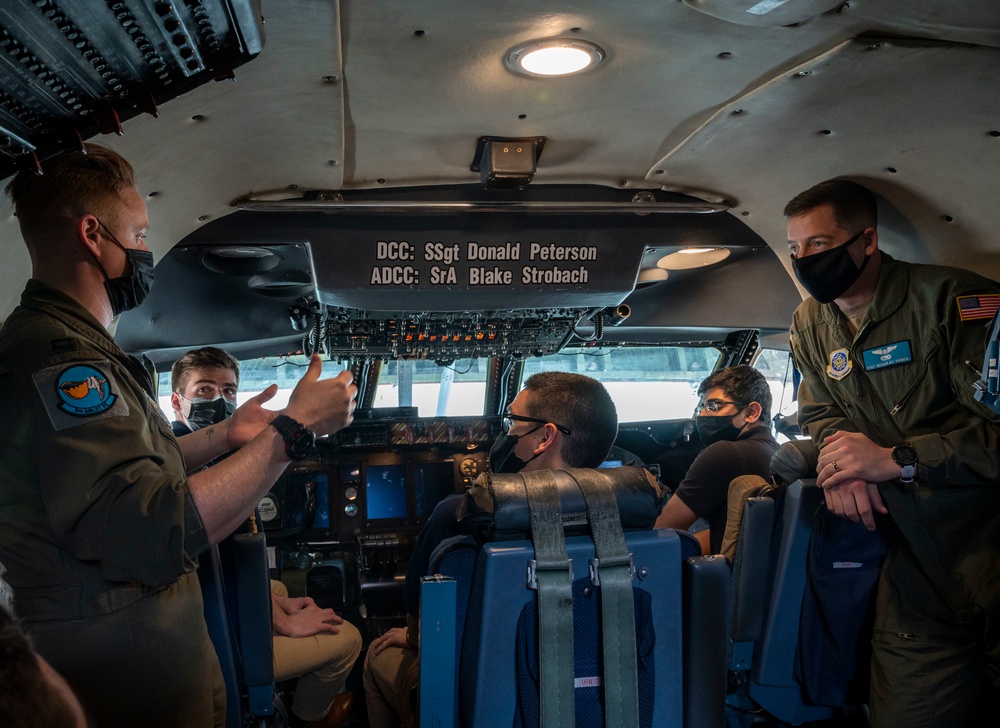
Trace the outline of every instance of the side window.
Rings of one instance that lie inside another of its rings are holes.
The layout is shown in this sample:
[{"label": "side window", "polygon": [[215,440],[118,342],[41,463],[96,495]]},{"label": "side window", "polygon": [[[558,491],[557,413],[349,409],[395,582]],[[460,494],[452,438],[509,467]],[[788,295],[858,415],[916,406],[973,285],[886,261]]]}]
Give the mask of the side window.
[{"label": "side window", "polygon": [[718,365],[720,350],[710,347],[658,346],[660,347],[568,348],[555,355],[528,359],[524,365],[524,379],[539,371],[567,371],[589,376],[602,382],[614,400],[621,423],[691,418],[699,401],[697,390],[700,383]]},{"label": "side window", "polygon": [[[753,366],[764,375],[768,382],[772,395],[772,417],[779,415],[787,417],[797,414],[796,394],[794,382],[792,357],[790,352],[777,349],[761,349]],[[779,441],[787,439],[779,436]]]}]

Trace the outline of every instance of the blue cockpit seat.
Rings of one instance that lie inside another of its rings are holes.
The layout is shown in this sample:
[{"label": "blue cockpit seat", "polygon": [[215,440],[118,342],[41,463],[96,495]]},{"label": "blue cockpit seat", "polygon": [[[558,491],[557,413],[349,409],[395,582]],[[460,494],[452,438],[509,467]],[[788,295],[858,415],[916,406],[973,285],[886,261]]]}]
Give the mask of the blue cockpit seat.
[{"label": "blue cockpit seat", "polygon": [[[702,557],[694,538],[672,530],[650,530],[666,496],[661,486],[641,468],[548,471],[486,477],[465,498],[462,523],[475,534],[445,541],[432,557],[432,571],[454,578],[456,595],[454,661],[446,667],[437,660],[432,672],[422,651],[421,680],[440,680],[445,669],[457,684],[455,708],[442,724],[490,726],[574,724],[578,726],[669,726],[720,725],[725,691],[725,634],[718,626],[728,615],[729,570],[721,557]],[[422,607],[421,627],[437,623]],[[539,491],[548,489],[550,503],[538,505]],[[705,603],[691,606],[692,593]]]},{"label": "blue cockpit seat", "polygon": [[[751,475],[735,479],[730,488],[730,512],[740,510],[738,535],[728,533],[723,549],[733,564],[732,585],[733,603],[729,643],[729,694],[727,698],[727,721],[730,726],[748,726],[762,713],[791,725],[828,719],[840,714],[856,694],[843,687],[863,680],[867,670],[867,654],[857,646],[868,641],[870,629],[863,619],[872,602],[874,583],[884,550],[880,534],[867,532],[863,526],[832,515],[825,508],[822,491],[815,483],[816,448],[808,441],[793,441],[782,445],[773,457],[771,481]],[[830,646],[825,640],[830,630],[824,612],[842,608],[830,603],[830,585],[836,583],[839,589],[856,594],[859,603],[850,608],[862,615],[850,629],[839,630],[843,645]],[[836,691],[815,688],[819,682],[837,682]]]},{"label": "blue cockpit seat", "polygon": [[215,646],[226,683],[227,701],[227,728],[243,726],[245,716],[265,720],[274,713],[276,701],[273,668],[273,641],[271,627],[271,596],[267,549],[263,533],[243,533],[234,535],[201,555],[198,573],[201,582],[209,633]]}]

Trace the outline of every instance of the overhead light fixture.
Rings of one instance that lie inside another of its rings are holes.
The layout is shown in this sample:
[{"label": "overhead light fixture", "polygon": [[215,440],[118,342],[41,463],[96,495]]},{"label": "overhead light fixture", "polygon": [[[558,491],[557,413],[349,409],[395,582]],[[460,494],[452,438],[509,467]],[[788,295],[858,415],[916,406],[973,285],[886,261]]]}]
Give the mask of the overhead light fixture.
[{"label": "overhead light fixture", "polygon": [[568,38],[556,38],[530,41],[517,45],[508,52],[505,64],[513,71],[520,74],[535,77],[552,77],[576,74],[592,68],[601,62],[605,56],[604,50],[595,44],[588,41]]},{"label": "overhead light fixture", "polygon": [[715,248],[691,247],[664,256],[657,261],[657,267],[667,270],[684,270],[702,267],[718,263],[728,258],[731,252],[727,247]]},{"label": "overhead light fixture", "polygon": [[668,279],[669,275],[668,271],[658,267],[656,268],[644,268],[639,271],[636,282],[636,290],[645,288]]}]

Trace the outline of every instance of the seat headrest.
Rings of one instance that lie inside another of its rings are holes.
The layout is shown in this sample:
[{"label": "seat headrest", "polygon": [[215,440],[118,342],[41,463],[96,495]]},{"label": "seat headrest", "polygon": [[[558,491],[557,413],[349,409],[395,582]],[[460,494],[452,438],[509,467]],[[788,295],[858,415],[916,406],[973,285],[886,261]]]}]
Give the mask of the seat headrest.
[{"label": "seat headrest", "polygon": [[815,478],[819,454],[818,450],[810,439],[792,440],[782,444],[773,455],[770,464],[771,475],[787,485],[803,478]]},{"label": "seat headrest", "polygon": [[[648,530],[652,527],[663,506],[669,491],[648,471],[640,467],[626,466],[617,468],[557,470],[544,472],[551,473],[559,493],[563,524],[567,534],[586,533],[588,529],[586,503],[575,478],[590,475],[604,481],[615,497],[623,530]],[[519,474],[495,474],[485,473],[479,477],[474,485],[465,495],[457,511],[460,529],[466,533],[481,533],[489,540],[510,540],[528,538],[530,534],[530,523],[528,503],[524,481]]]}]

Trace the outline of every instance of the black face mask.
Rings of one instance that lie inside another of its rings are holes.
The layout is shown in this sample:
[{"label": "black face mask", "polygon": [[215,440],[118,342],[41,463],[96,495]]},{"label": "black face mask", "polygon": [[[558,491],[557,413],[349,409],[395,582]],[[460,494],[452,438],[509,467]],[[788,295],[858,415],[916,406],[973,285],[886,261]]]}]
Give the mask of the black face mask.
[{"label": "black face mask", "polygon": [[736,415],[730,417],[705,415],[699,415],[696,419],[696,427],[700,438],[705,446],[721,441],[735,441],[743,430],[733,425],[733,419]]},{"label": "black face mask", "polygon": [[154,277],[154,255],[149,251],[125,248],[101,221],[102,226],[116,245],[125,253],[129,269],[128,273],[116,278],[110,278],[102,265],[98,264],[105,277],[105,287],[114,316],[137,307],[144,301],[148,294]]},{"label": "black face mask", "polygon": [[130,274],[105,281],[105,286],[112,308],[113,315],[117,316],[121,313],[138,307],[148,295],[154,276],[153,269],[154,261],[152,252],[133,249],[124,249],[130,268]]},{"label": "black face mask", "polygon": [[848,248],[862,236],[863,230],[844,244],[816,254],[792,259],[792,266],[798,280],[814,299],[821,303],[830,303],[843,294],[857,281],[871,257],[866,255],[860,267],[856,265],[850,255]]},{"label": "black face mask", "polygon": [[221,396],[212,399],[198,398],[190,400],[191,404],[189,413],[185,418],[190,429],[194,431],[223,421],[232,415],[236,407],[234,403]]},{"label": "black face mask", "polygon": [[[527,461],[521,460],[514,452],[518,441],[523,435],[511,435],[507,433],[501,433],[492,445],[489,455],[490,466],[493,473],[515,473],[520,471],[530,462],[536,458],[538,453]],[[542,425],[531,430],[524,435],[530,434],[545,425]]]}]

